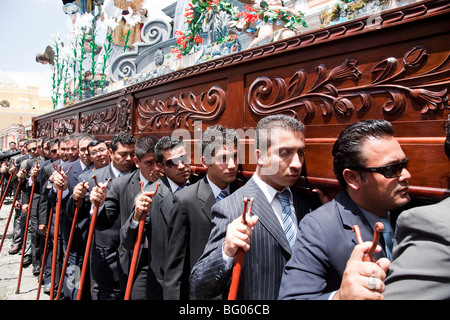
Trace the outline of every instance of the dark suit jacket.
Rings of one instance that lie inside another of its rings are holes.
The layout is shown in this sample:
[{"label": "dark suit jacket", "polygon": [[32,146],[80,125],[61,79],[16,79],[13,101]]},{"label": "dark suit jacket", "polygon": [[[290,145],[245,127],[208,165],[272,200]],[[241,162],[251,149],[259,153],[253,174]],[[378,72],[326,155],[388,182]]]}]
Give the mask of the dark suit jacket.
[{"label": "dark suit jacket", "polygon": [[[177,300],[195,299],[194,295],[190,297],[189,282],[189,277],[191,269],[200,257],[208,240],[213,225],[212,224],[211,208],[216,202],[213,192],[209,184],[206,175],[204,178],[193,184],[174,194],[174,199],[173,206],[168,225],[168,242],[165,260],[163,289],[164,299]],[[231,193],[236,189],[232,184],[230,188]]]},{"label": "dark suit jacket", "polygon": [[40,178],[40,187],[41,191],[40,195],[41,195],[39,204],[38,211],[39,224],[43,224],[48,225],[48,219],[50,211],[51,205],[48,200],[49,191],[51,190],[52,184],[48,179],[55,170],[53,166],[55,163],[59,168],[61,161],[60,159],[56,161],[48,163],[43,168],[41,165]]},{"label": "dark suit jacket", "polygon": [[[207,244],[201,257],[195,265],[191,273],[191,291],[199,299],[209,299],[223,294],[227,296],[231,279],[232,268],[228,270],[223,262],[222,249],[228,224],[242,215],[244,197],[250,198],[254,197],[252,213],[260,218],[254,229],[249,250],[245,254],[238,295],[238,299],[251,300],[273,300],[277,298],[283,270],[286,263],[291,256],[291,250],[281,225],[275,213],[263,192],[252,178],[243,186],[228,197],[217,203],[212,207],[213,227]],[[311,210],[309,201],[294,193],[294,206],[298,221]]]},{"label": "dark suit jacket", "polygon": [[[279,299],[328,299],[331,293],[339,289],[346,264],[357,242],[356,236],[352,230],[353,225],[359,225],[363,241],[369,241],[373,239],[373,228],[368,222],[361,211],[345,192],[341,192],[333,201],[325,204],[305,217],[300,223],[300,232],[298,232],[293,254],[291,259],[286,265],[280,289]],[[386,256],[385,251],[375,254],[375,260]]]},{"label": "dark suit jacket", "polygon": [[[83,180],[80,176],[85,176],[82,174],[88,172],[83,170],[83,169],[79,159],[72,162],[65,163],[62,167],[64,172],[70,171],[67,173],[68,181],[68,195],[62,199],[61,208],[61,232],[63,239],[65,247],[66,246],[69,238],[73,220],[71,215],[68,211],[68,203],[71,196],[76,185]],[[76,251],[80,248],[83,253],[84,251],[82,247],[84,244],[80,236],[85,229],[86,221],[81,220],[77,218],[78,222],[75,228],[72,247],[72,251]],[[49,192],[49,198],[52,204],[56,206],[56,193],[52,188]]]},{"label": "dark suit jacket", "polygon": [[[149,191],[155,191],[156,183],[160,183],[158,190],[152,200],[152,206],[147,218],[145,226],[145,235],[147,239],[149,248],[149,266],[147,278],[147,299],[162,299],[162,283],[164,274],[163,265],[167,241],[167,226],[173,201],[173,194],[161,179],[151,185]],[[129,206],[127,206],[128,217],[122,227],[120,232],[121,244],[130,251],[134,249],[134,245],[137,237],[138,228],[131,228],[130,225],[134,211],[134,199],[140,191],[139,183],[136,176],[135,180],[136,189],[139,185],[139,191],[128,197],[131,201]],[[124,194],[127,187],[125,184],[117,185],[117,192]],[[127,188],[132,189],[132,187]]]},{"label": "dark suit jacket", "polygon": [[[120,220],[114,221],[106,226],[102,224],[101,213],[105,206],[99,208],[94,240],[92,245],[91,260],[91,270],[92,278],[98,283],[105,283],[117,286],[120,281],[122,274],[121,267],[119,261],[119,240]],[[96,185],[93,176],[95,176],[98,183],[104,183],[110,179],[116,180],[110,164],[100,169],[88,171],[84,176],[85,181],[89,184],[89,191]],[[89,199],[90,193],[88,191],[80,208],[80,220],[87,216],[90,217],[91,203]],[[72,196],[68,205],[70,211],[75,209]],[[107,194],[109,195],[113,182],[109,182]],[[73,217],[73,213],[69,211],[69,215]]]},{"label": "dark suit jacket", "polygon": [[450,197],[436,204],[418,207],[402,212],[397,220],[393,253],[393,260],[389,269],[387,278],[385,279],[386,289],[384,293],[385,299],[450,300]]}]

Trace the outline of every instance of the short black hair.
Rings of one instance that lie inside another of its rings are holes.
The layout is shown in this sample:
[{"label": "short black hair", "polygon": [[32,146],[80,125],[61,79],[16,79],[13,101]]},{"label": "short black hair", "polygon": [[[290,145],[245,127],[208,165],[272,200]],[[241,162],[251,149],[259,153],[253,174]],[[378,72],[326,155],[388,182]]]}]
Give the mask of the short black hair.
[{"label": "short black hair", "polygon": [[155,152],[156,158],[159,163],[162,163],[164,160],[163,152],[174,149],[175,148],[179,146],[183,146],[186,147],[186,146],[185,142],[177,137],[173,136],[165,136],[161,138],[160,138],[155,147]]},{"label": "short black hair", "polygon": [[129,133],[124,132],[120,132],[114,136],[111,140],[111,149],[114,153],[118,148],[118,143],[120,143],[123,145],[133,145],[135,144],[137,139],[131,134]]},{"label": "short black hair", "polygon": [[358,170],[357,169],[365,166],[367,159],[364,158],[361,152],[362,143],[371,138],[386,138],[394,136],[394,128],[390,122],[382,119],[376,119],[374,120],[364,120],[351,124],[342,131],[335,142],[332,149],[333,161],[333,170],[342,188],[345,189],[347,184],[343,176],[343,171],[346,169]]},{"label": "short black hair", "polygon": [[272,130],[280,129],[289,131],[294,132],[300,132],[305,134],[305,125],[297,119],[286,115],[280,114],[278,115],[272,115],[262,118],[258,123],[256,128],[255,143],[256,149],[262,149],[261,141],[266,141],[266,146],[268,150],[271,145],[271,139],[269,139]]},{"label": "short black hair", "polygon": [[140,161],[146,154],[151,153],[155,153],[155,147],[158,141],[158,138],[152,135],[145,135],[138,139],[135,146],[135,155]]},{"label": "short black hair", "polygon": [[217,148],[227,145],[238,147],[238,137],[236,131],[233,129],[226,128],[221,125],[216,125],[212,127],[208,127],[202,134],[201,147],[201,155],[204,156],[205,160],[208,164],[212,163],[212,158],[215,154]]},{"label": "short black hair", "polygon": [[90,147],[93,147],[98,145],[102,143],[105,143],[106,146],[108,147],[108,146],[105,140],[101,139],[95,139],[91,140],[87,146],[88,151]]}]

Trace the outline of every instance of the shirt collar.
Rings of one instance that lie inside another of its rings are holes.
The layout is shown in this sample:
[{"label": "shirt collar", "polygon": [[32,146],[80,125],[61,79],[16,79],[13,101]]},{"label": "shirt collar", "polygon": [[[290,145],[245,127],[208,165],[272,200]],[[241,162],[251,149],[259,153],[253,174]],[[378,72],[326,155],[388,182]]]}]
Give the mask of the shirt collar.
[{"label": "shirt collar", "polygon": [[[358,206],[359,208],[362,212],[364,216],[367,220],[372,229],[373,229],[376,223],[379,222],[382,217],[379,216],[369,211]],[[388,218],[390,221],[390,213],[388,212],[384,217]]]},{"label": "shirt collar", "polygon": [[[123,173],[121,171],[114,167],[113,163],[111,161],[110,167],[111,165],[111,170],[112,170],[115,177],[117,178],[119,175],[119,174]],[[128,172],[124,172],[124,174],[130,173]]]},{"label": "shirt collar", "polygon": [[168,181],[171,189],[172,193],[175,193],[180,186],[172,180],[166,175]]},{"label": "shirt collar", "polygon": [[[210,180],[208,174],[206,175],[207,179],[207,180],[212,190],[215,199],[219,195],[222,190]],[[230,194],[230,184],[228,184],[226,188],[223,190],[226,190],[229,196]]]},{"label": "shirt collar", "polygon": [[[276,195],[279,191],[269,185],[265,182],[255,173],[253,176],[256,183],[262,191],[266,197],[269,203],[273,203],[272,202]],[[284,189],[279,192],[283,192],[284,190],[288,190],[290,194],[291,200],[291,202],[293,198],[292,193],[289,187],[285,187]]]},{"label": "shirt collar", "polygon": [[152,182],[148,180],[144,177],[140,171],[139,172],[139,177],[141,182],[142,180],[144,188],[148,185],[146,184],[152,184]]}]

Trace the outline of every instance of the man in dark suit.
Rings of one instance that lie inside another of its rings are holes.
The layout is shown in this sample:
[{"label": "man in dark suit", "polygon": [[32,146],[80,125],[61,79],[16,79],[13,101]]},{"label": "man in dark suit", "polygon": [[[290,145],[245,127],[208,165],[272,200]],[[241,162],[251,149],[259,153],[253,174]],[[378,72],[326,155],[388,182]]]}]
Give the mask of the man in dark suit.
[{"label": "man in dark suit", "polygon": [[[157,141],[156,137],[147,135],[142,137],[136,141],[134,162],[138,169],[131,174],[115,179],[107,191],[100,188],[94,188],[91,193],[91,199],[95,198],[102,207],[99,213],[97,227],[99,229],[107,229],[112,225],[118,223],[121,227],[129,217],[133,210],[136,196],[141,193],[141,181],[148,190],[153,181],[153,176],[159,169],[154,152],[154,148]],[[119,245],[120,271],[120,281],[123,292],[125,291],[132,251]],[[141,300],[145,298],[146,276],[143,284],[139,284],[138,292],[133,292],[132,298],[136,300]],[[144,264],[148,264],[148,255],[147,250],[145,247],[140,255],[145,255]]]},{"label": "man in dark suit", "polygon": [[[136,138],[128,133],[120,132],[111,139],[111,163],[103,168],[90,171],[84,176],[89,190],[85,195],[79,211],[84,212],[92,213],[92,208],[94,204],[98,204],[99,208],[99,218],[97,223],[93,241],[90,261],[91,283],[91,295],[93,300],[118,300],[123,299],[123,287],[120,282],[123,277],[123,271],[119,260],[121,253],[119,233],[120,229],[120,218],[105,224],[100,217],[104,216],[103,210],[107,209],[103,206],[104,200],[99,201],[98,193],[101,191],[105,196],[111,190],[113,183],[105,184],[110,179],[114,180],[120,177],[132,173],[135,169],[134,159]],[[100,187],[96,186],[93,176],[95,176]],[[74,203],[70,206],[74,209]]]},{"label": "man in dark suit", "polygon": [[[25,228],[27,218],[29,210],[29,204],[31,197],[31,191],[37,177],[39,170],[37,167],[37,163],[42,160],[38,152],[36,139],[29,139],[24,145],[29,156],[27,160],[22,161],[21,166],[23,170],[19,170],[17,174],[17,178],[22,180],[21,189],[21,195],[20,199],[22,206],[22,222],[23,228]],[[37,199],[39,196],[39,187],[37,187],[35,193],[34,191],[32,208],[30,210],[29,225],[27,233],[27,240],[23,263],[25,267],[32,262],[34,275],[39,269],[40,264],[39,249],[39,242],[36,211],[37,205]]]},{"label": "man in dark suit", "polygon": [[[67,248],[73,221],[67,211],[67,203],[70,196],[73,192],[75,186],[81,182],[80,178],[85,173],[92,169],[93,163],[89,155],[87,145],[95,138],[90,135],[81,134],[76,136],[77,138],[78,159],[67,163],[62,166],[63,172],[67,172],[64,176],[56,175],[54,179],[54,187],[50,191],[50,198],[52,203],[56,205],[57,200],[56,196],[59,189],[62,189],[61,210],[60,216],[61,216],[60,226],[64,256],[67,254]],[[85,243],[80,239],[80,227],[78,223],[74,231],[72,246],[69,257],[65,279],[63,286],[64,299],[76,299],[78,289],[70,283],[68,283],[68,279],[74,279],[73,275],[77,273],[81,269]]]},{"label": "man in dark suit", "polygon": [[165,260],[163,288],[164,299],[171,300],[181,300],[195,299],[194,295],[190,297],[189,282],[190,271],[201,255],[206,244],[212,227],[211,216],[211,207],[217,202],[229,195],[237,188],[233,185],[238,169],[238,140],[235,130],[227,129],[219,125],[208,129],[203,133],[201,143],[202,165],[208,170],[204,178],[174,194],[174,201],[168,224],[168,242]]},{"label": "man in dark suit", "polygon": [[[277,298],[284,266],[291,256],[293,239],[296,230],[297,222],[311,210],[311,204],[304,198],[297,194],[290,188],[300,176],[304,162],[305,137],[304,132],[305,128],[302,123],[290,117],[282,115],[264,117],[258,122],[255,139],[256,144],[255,153],[257,162],[255,173],[245,185],[226,198],[213,205],[211,214],[213,227],[203,253],[191,272],[191,290],[197,299],[210,299],[223,294],[228,294],[234,260],[238,250],[243,249],[245,254],[237,299],[272,300]],[[242,220],[243,201],[245,197],[254,199],[251,215]],[[289,223],[284,224],[283,220]]]},{"label": "man in dark suit", "polygon": [[[68,220],[73,222],[77,202],[80,201],[80,207],[76,224],[75,232],[73,236],[73,245],[69,262],[72,268],[66,272],[71,272],[73,276],[69,276],[66,281],[69,281],[74,290],[70,296],[74,300],[78,295],[78,287],[76,283],[79,279],[75,276],[81,274],[91,219],[90,212],[91,206],[84,199],[89,187],[88,183],[84,183],[86,179],[86,175],[93,170],[98,170],[111,164],[111,152],[105,141],[101,139],[94,139],[87,144],[87,152],[89,157],[93,162],[91,169],[82,173],[78,177],[78,183],[74,188],[67,201],[65,213]],[[82,299],[87,301],[91,297],[90,276],[89,268],[88,267]],[[83,155],[83,144],[81,144],[80,151]]]},{"label": "man in dark suit", "polygon": [[158,142],[155,147],[155,153],[158,163],[162,164],[161,170],[164,175],[161,178],[162,182],[174,193],[182,189],[190,184],[191,170],[189,155],[187,153],[186,146],[184,142],[176,137],[163,136]]},{"label": "man in dark suit", "polygon": [[[55,208],[51,201],[49,201],[49,194],[53,186],[53,181],[58,172],[55,171],[54,164],[59,168],[69,161],[69,156],[67,151],[72,144],[76,143],[76,139],[72,136],[66,136],[59,139],[57,152],[59,159],[55,154],[51,154],[54,161],[47,164],[43,167],[41,167],[40,176],[40,180],[41,190],[38,210],[39,230],[42,234],[46,235],[50,231],[48,242],[47,255],[43,280],[44,282],[44,293],[50,293],[52,269],[53,246],[55,219]],[[55,271],[55,278],[59,280],[59,274],[58,274],[62,260],[62,246],[60,242],[58,245],[57,262],[57,267]],[[50,230],[47,231],[49,216],[52,209],[53,211],[52,221]],[[58,241],[62,241],[59,236]]]},{"label": "man in dark suit", "polygon": [[[334,170],[343,191],[332,201],[322,206],[304,218],[301,222],[293,254],[285,269],[280,290],[280,299],[383,299],[384,280],[390,261],[386,258],[391,250],[388,245],[391,237],[386,237],[386,241],[381,237],[380,245],[383,249],[374,255],[376,262],[363,262],[363,257],[370,247],[375,223],[383,221],[387,231],[390,223],[382,220],[389,217],[389,211],[399,208],[409,202],[408,180],[412,177],[406,168],[407,159],[399,143],[394,137],[394,127],[386,120],[365,120],[352,124],[343,130],[333,146]],[[368,241],[362,244],[358,244],[356,236],[352,229],[353,225],[358,225],[361,231],[362,239]]]},{"label": "man in dark suit", "polygon": [[[159,164],[162,164],[165,175],[155,183],[150,185],[148,192],[155,190],[156,183],[160,183],[158,190],[154,197],[150,199],[147,192],[139,194],[135,194],[134,206],[131,212],[128,209],[128,215],[126,220],[121,229],[121,242],[124,247],[129,250],[133,250],[137,235],[137,227],[142,213],[150,210],[145,227],[145,239],[143,247],[148,247],[148,265],[146,279],[146,291],[144,299],[151,300],[158,300],[163,298],[162,287],[162,283],[164,275],[163,266],[167,242],[167,225],[172,207],[173,191],[178,192],[176,189],[184,187],[190,176],[191,170],[185,143],[175,137],[162,137],[155,146],[153,155],[150,149],[139,162],[140,171],[147,180],[154,178],[160,168]],[[151,164],[155,159],[158,164],[154,166],[145,165],[147,157],[149,162],[151,158]],[[142,272],[137,272],[137,280],[142,276]],[[136,280],[133,287],[133,291],[136,291]],[[144,248],[141,252],[145,252]]]},{"label": "man in dark suit", "polygon": [[[384,294],[386,299],[434,300],[450,300],[450,198],[446,198],[438,203],[431,205],[413,208],[401,213],[397,220],[393,253],[393,260],[389,269],[388,275],[385,281],[386,289]],[[450,161],[450,119],[444,123],[446,134],[446,140],[444,144],[444,151]]]}]

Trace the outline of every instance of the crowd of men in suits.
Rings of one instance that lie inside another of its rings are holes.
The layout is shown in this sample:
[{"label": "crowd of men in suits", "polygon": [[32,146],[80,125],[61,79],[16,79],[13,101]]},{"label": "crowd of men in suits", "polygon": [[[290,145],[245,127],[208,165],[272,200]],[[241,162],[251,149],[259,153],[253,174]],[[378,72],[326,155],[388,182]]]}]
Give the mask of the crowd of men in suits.
[{"label": "crowd of men in suits", "polygon": [[[333,168],[343,190],[333,199],[320,192],[320,197],[312,199],[294,185],[303,171],[305,159],[305,126],[298,120],[280,114],[262,118],[256,127],[255,144],[256,170],[247,182],[239,184],[237,179],[239,164],[239,138],[235,130],[218,125],[205,129],[200,142],[201,160],[205,173],[202,177],[192,173],[188,146],[176,136],[166,136],[159,139],[149,134],[137,139],[129,133],[120,132],[108,142],[86,134],[76,134],[59,138],[42,138],[23,141],[23,153],[2,164],[2,175],[14,175],[22,184],[14,221],[13,244],[8,253],[15,254],[21,250],[25,215],[30,211],[30,225],[24,265],[32,264],[34,275],[43,274],[44,292],[53,296],[59,284],[63,262],[67,255],[68,262],[61,285],[63,299],[123,300],[129,285],[130,267],[135,270],[130,299],[135,300],[152,300],[227,299],[235,260],[239,249],[245,253],[237,298],[245,300],[306,299],[381,299],[390,294],[395,298],[410,297],[408,269],[414,267],[409,249],[391,232],[384,233],[371,261],[364,258],[373,244],[369,241],[360,243],[354,225],[358,226],[363,240],[372,240],[375,224],[382,221],[385,231],[391,231],[389,212],[409,203],[408,182],[411,176],[406,167],[408,159],[394,136],[393,126],[385,120],[364,120],[351,125],[340,134],[333,148]],[[449,298],[448,273],[433,286],[438,299]],[[139,230],[140,220],[145,218],[144,234],[136,266],[131,263]],[[251,213],[242,218],[245,198],[253,200]],[[87,246],[93,215],[96,219],[92,246]],[[85,263],[88,271],[84,279],[80,279]],[[436,253],[433,260],[449,260]],[[419,289],[423,282],[415,283]]]}]

